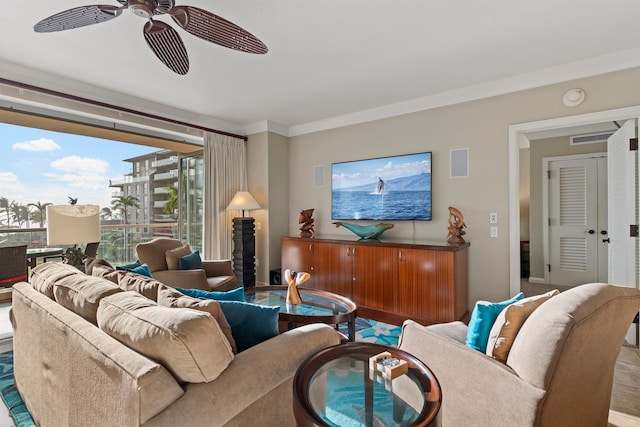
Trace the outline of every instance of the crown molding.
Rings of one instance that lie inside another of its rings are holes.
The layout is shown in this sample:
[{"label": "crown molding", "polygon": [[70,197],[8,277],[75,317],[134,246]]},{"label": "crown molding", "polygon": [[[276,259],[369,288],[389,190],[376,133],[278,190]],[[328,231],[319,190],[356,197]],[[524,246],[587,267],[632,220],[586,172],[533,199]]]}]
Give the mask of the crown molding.
[{"label": "crown molding", "polygon": [[312,122],[291,126],[288,133],[289,137],[296,136],[388,118],[490,97],[512,93],[520,91],[587,77],[628,69],[640,66],[640,48],[636,48],[578,61],[533,72],[442,93],[398,103]]},{"label": "crown molding", "polygon": [[246,125],[242,127],[242,129],[245,135],[251,135],[264,132],[269,132],[277,134],[282,136],[289,137],[289,127],[282,125],[272,121],[265,120],[255,123]]}]

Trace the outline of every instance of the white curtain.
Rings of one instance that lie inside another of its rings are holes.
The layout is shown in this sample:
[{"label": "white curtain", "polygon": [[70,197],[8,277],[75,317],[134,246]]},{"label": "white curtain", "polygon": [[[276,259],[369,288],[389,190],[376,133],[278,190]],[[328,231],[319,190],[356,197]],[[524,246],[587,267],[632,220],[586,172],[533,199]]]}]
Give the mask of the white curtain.
[{"label": "white curtain", "polygon": [[204,185],[205,193],[204,208],[203,247],[205,259],[231,259],[233,250],[232,237],[232,219],[239,215],[238,211],[226,211],[227,206],[237,191],[246,190],[247,186],[246,157],[244,140],[214,133],[205,133],[204,138]]}]

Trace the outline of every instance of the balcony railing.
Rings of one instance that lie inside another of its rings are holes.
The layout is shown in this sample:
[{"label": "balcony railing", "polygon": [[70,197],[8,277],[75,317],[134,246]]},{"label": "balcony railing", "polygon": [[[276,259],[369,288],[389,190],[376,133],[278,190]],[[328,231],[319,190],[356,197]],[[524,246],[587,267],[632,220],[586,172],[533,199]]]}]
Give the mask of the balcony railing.
[{"label": "balcony railing", "polygon": [[[119,225],[101,225],[101,239],[98,251],[98,258],[103,258],[113,265],[117,265],[134,262],[137,258],[135,248],[138,243],[145,242],[157,237],[164,237],[179,238],[177,223]],[[25,229],[7,228],[0,228],[0,247],[27,245],[29,249],[48,247],[53,246],[46,243],[46,228],[29,228]],[[69,246],[61,246],[65,248]]]}]

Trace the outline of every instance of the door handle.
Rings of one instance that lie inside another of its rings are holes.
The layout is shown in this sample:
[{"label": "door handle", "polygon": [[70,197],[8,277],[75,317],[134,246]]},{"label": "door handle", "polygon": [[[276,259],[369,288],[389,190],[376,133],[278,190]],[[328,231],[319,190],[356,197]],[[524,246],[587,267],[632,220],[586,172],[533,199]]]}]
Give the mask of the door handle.
[{"label": "door handle", "polygon": [[601,230],[600,233],[602,235],[606,235],[607,233],[607,231],[605,230]]},{"label": "door handle", "polygon": [[601,241],[604,243],[610,243],[610,238],[606,238]]},{"label": "door handle", "polygon": [[592,235],[595,234],[595,230],[591,229],[587,231],[589,232],[588,233]]}]

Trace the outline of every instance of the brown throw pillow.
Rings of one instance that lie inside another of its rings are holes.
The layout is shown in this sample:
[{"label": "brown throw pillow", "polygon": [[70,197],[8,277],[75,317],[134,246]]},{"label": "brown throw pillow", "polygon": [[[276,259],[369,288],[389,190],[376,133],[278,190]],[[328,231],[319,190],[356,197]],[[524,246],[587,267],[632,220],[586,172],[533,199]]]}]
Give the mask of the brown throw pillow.
[{"label": "brown throw pillow", "polygon": [[188,308],[206,312],[212,315],[217,322],[232,348],[234,354],[238,353],[235,341],[232,335],[231,328],[218,303],[214,300],[203,300],[185,295],[173,288],[163,285],[158,290],[158,297],[157,301],[159,305],[167,307],[178,308]]},{"label": "brown throw pillow", "polygon": [[498,316],[490,332],[486,354],[501,362],[506,363],[507,358],[511,348],[521,327],[536,308],[552,297],[558,294],[558,290],[554,290],[544,294],[525,298],[506,307]]},{"label": "brown throw pillow", "polygon": [[152,278],[146,277],[146,276],[130,272],[118,271],[118,286],[125,291],[134,291],[143,295],[153,301],[157,301],[158,288],[163,285],[162,283]]},{"label": "brown throw pillow", "polygon": [[191,254],[191,250],[189,245],[185,244],[184,246],[169,250],[165,252],[168,270],[179,270],[179,261],[181,257]]},{"label": "brown throw pillow", "polygon": [[213,381],[224,371],[234,358],[231,348],[217,322],[207,313],[189,309],[163,307],[135,292],[130,291],[112,295],[102,300],[97,313],[98,326],[108,334],[134,350],[162,364],[181,382],[197,383]]}]

